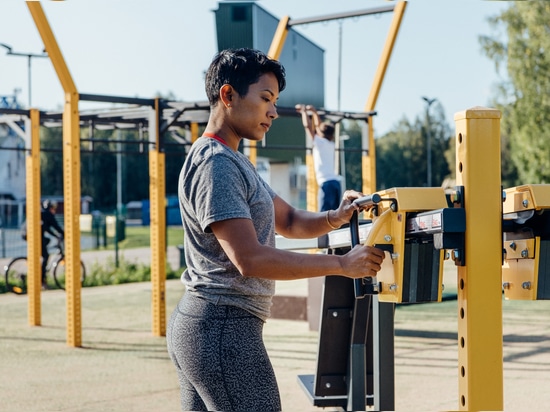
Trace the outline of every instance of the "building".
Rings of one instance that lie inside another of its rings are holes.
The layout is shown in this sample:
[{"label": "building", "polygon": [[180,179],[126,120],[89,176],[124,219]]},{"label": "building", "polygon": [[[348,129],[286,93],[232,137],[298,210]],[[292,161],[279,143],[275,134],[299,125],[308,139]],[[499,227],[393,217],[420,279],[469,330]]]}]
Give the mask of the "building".
[{"label": "building", "polygon": [[25,163],[24,140],[11,129],[5,125],[0,124],[0,227],[6,227],[17,226],[21,221],[23,214],[22,204],[24,204],[25,192],[25,178],[26,174]]},{"label": "building", "polygon": [[[264,142],[258,146],[258,167],[262,167],[262,176],[280,196],[295,206],[305,208],[306,204],[305,197],[305,133],[299,116],[282,115],[272,126]],[[310,104],[319,108],[324,107],[324,50],[313,42],[291,28],[279,59],[285,68],[287,76],[287,86],[279,99],[278,106],[282,108],[293,108],[297,104]],[[215,13],[218,49],[248,47],[268,52],[279,22],[278,18],[269,13],[253,1],[244,2],[230,1],[219,3]]]}]

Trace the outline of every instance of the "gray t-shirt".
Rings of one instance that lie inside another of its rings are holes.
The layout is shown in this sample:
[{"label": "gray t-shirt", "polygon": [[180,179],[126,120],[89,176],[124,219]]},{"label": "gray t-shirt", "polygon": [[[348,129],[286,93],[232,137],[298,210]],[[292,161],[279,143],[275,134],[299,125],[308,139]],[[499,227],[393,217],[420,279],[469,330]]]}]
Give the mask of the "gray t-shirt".
[{"label": "gray t-shirt", "polygon": [[275,247],[275,236],[273,199],[276,194],[260,177],[252,164],[247,157],[212,138],[201,137],[193,145],[182,168],[179,179],[179,201],[184,231],[185,258],[188,266],[182,276],[182,281],[186,286],[187,290],[215,304],[232,305],[245,309],[265,321],[269,317],[272,297],[275,289],[275,281],[260,278],[261,274],[256,277],[244,277],[226,255],[209,226],[214,222],[238,218],[251,219],[260,244]]}]

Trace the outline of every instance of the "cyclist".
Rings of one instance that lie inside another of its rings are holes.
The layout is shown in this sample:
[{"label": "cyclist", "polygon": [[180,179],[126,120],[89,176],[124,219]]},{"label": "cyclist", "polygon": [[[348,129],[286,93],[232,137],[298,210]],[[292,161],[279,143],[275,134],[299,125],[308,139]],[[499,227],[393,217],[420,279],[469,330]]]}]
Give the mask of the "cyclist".
[{"label": "cyclist", "polygon": [[57,204],[55,201],[47,200],[42,201],[41,218],[41,225],[42,247],[42,287],[47,289],[46,276],[48,259],[49,259],[48,245],[51,239],[51,238],[45,234],[47,233],[61,240],[64,238],[64,231],[55,218],[55,213],[57,208]]}]

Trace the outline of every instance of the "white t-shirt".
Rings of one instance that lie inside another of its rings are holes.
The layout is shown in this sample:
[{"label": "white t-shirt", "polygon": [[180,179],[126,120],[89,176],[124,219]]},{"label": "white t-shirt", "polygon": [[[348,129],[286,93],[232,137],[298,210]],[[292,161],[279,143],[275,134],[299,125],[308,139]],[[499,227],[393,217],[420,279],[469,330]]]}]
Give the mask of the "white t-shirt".
[{"label": "white t-shirt", "polygon": [[313,146],[312,151],[315,174],[318,186],[321,186],[324,182],[332,180],[340,180],[340,176],[335,173],[335,142],[322,137],[316,134],[313,139]]}]

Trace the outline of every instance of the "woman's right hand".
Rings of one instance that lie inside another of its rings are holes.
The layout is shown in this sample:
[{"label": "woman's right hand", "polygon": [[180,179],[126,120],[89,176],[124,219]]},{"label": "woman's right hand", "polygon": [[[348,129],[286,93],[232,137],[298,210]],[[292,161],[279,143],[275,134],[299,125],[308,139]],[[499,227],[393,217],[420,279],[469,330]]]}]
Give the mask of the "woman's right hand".
[{"label": "woman's right hand", "polygon": [[341,256],[341,263],[344,276],[351,278],[357,278],[372,277],[376,276],[385,257],[385,252],[378,248],[370,246],[360,245],[356,245],[354,248],[344,255]]}]

